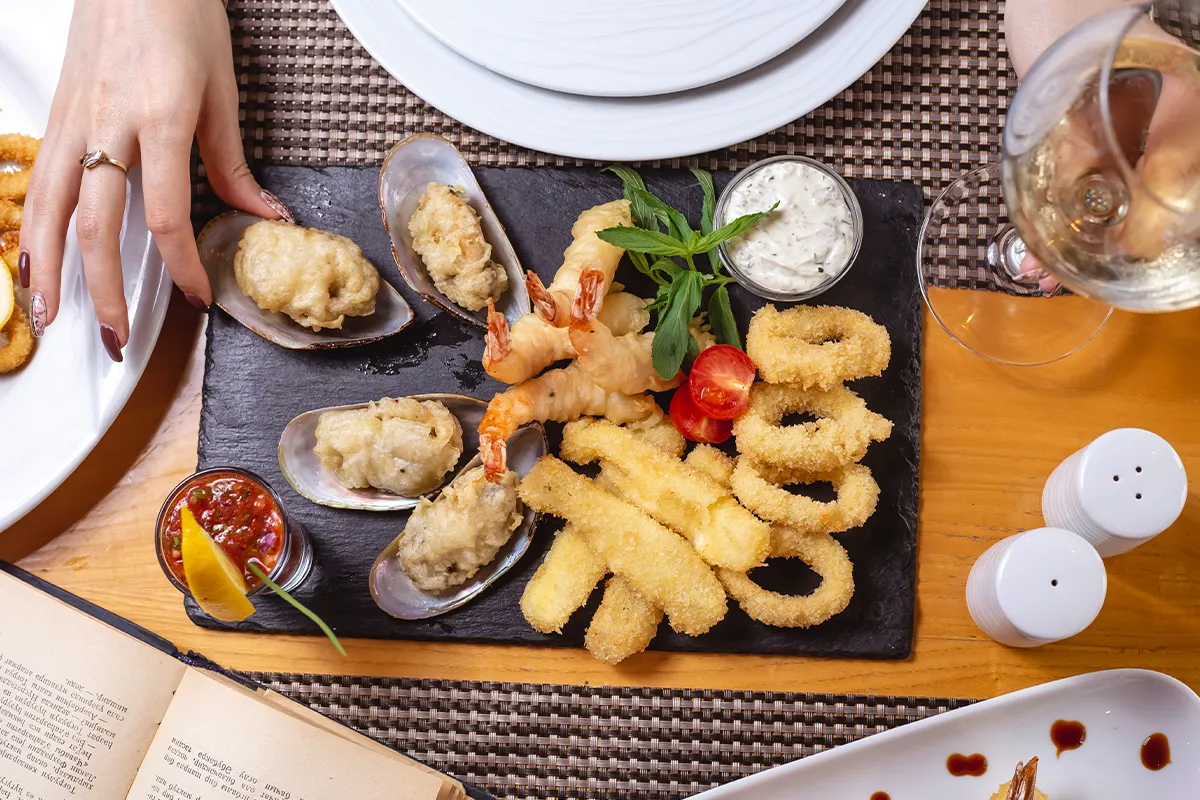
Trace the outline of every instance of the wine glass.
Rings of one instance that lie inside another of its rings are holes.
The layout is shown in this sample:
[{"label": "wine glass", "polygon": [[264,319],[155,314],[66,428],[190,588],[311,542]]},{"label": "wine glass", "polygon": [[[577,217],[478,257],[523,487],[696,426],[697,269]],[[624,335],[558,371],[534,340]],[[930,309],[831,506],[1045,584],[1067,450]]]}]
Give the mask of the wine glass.
[{"label": "wine glass", "polygon": [[1200,306],[1200,172],[1200,103],[1199,0],[1123,5],[1081,24],[1054,43],[1031,68],[1013,100],[1005,126],[1002,159],[964,174],[935,199],[920,232],[917,262],[923,296],[936,322],[958,342],[978,355],[1006,365],[1046,364],[1078,351],[1100,332],[1115,306],[1138,311],[1173,310]]}]

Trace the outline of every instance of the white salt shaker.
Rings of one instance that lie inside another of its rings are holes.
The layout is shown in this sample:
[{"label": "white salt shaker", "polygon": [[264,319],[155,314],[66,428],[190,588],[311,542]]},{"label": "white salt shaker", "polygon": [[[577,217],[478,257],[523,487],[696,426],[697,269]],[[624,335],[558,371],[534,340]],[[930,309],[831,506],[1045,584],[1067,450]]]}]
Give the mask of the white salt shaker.
[{"label": "white salt shaker", "polygon": [[993,545],[976,561],[968,578],[966,592],[968,608],[973,620],[987,636],[1005,645],[1024,648],[1035,647],[1071,637],[1085,630],[1100,612],[1106,595],[1107,577],[1103,561],[1091,544],[1072,532],[1057,528],[1038,528],[1011,536]]},{"label": "white salt shaker", "polygon": [[1187,495],[1187,476],[1182,462],[1172,447],[1162,437],[1142,429],[1125,428],[1109,431],[1069,457],[1054,470],[1043,489],[1042,510],[1046,524],[1075,532],[1092,543],[1103,558],[1123,553],[1149,540],[1172,525],[1183,510]]}]

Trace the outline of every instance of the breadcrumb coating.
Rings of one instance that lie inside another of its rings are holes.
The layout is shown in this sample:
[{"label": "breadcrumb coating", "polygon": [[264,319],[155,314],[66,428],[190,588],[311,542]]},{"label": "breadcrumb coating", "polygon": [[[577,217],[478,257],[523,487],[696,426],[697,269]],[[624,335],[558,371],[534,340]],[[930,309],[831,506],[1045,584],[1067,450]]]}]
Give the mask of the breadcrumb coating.
[{"label": "breadcrumb coating", "polygon": [[750,322],[746,340],[746,351],[758,369],[759,374],[766,382],[798,384],[802,388],[832,388],[845,381],[881,374],[890,361],[891,343],[888,331],[863,312],[843,307],[798,305],[782,311],[768,304],[755,313]]}]

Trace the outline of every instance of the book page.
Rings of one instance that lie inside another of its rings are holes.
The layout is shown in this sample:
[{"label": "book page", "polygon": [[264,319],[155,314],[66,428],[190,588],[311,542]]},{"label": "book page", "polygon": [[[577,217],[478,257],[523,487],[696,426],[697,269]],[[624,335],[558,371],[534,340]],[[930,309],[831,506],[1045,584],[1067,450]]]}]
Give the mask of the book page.
[{"label": "book page", "polygon": [[0,800],[120,800],[124,798],[186,668],[176,660],[5,573],[0,573]]},{"label": "book page", "polygon": [[444,782],[439,776],[390,758],[279,711],[252,692],[244,691],[196,669],[185,674],[128,794],[129,800],[382,800],[436,800]]}]

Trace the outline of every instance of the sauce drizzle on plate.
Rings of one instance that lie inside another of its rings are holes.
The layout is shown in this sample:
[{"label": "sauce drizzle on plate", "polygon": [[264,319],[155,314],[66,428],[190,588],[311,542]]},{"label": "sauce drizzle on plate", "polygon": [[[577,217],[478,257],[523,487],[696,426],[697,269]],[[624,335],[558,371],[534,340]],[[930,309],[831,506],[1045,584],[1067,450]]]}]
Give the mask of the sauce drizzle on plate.
[{"label": "sauce drizzle on plate", "polygon": [[872,794],[869,800],[891,800],[890,795],[886,792],[879,791]]},{"label": "sauce drizzle on plate", "polygon": [[1147,769],[1154,771],[1160,770],[1170,763],[1170,751],[1168,737],[1162,733],[1154,733],[1143,742],[1140,755],[1142,763]]},{"label": "sauce drizzle on plate", "polygon": [[950,774],[957,777],[966,776],[980,777],[986,773],[988,764],[986,757],[978,753],[967,755],[955,753],[947,758],[946,767]]},{"label": "sauce drizzle on plate", "polygon": [[1086,741],[1086,729],[1082,722],[1071,720],[1060,720],[1054,722],[1050,729],[1050,737],[1057,750],[1056,756],[1060,757],[1063,751],[1078,749]]}]

